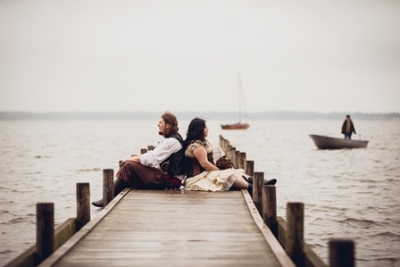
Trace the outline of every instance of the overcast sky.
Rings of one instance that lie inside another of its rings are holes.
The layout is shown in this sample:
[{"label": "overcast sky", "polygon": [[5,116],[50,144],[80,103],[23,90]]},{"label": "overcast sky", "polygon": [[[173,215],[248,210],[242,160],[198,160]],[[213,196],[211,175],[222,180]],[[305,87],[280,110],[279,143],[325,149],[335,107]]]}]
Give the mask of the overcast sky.
[{"label": "overcast sky", "polygon": [[0,111],[237,111],[238,105],[239,71],[241,76],[246,112],[278,111],[357,112],[375,113],[400,112],[400,0],[374,0],[256,1],[216,0],[148,1],[108,1],[0,0]]}]

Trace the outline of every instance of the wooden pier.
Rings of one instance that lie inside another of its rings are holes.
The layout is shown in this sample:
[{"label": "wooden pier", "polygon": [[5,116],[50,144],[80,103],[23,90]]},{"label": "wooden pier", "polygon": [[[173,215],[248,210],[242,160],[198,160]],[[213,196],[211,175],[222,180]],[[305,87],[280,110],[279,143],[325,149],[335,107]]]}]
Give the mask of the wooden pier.
[{"label": "wooden pier", "polygon": [[209,192],[170,190],[159,191],[143,190],[125,190],[106,207],[95,219],[90,222],[39,266],[197,266],[295,266],[263,222],[246,190],[215,193]]},{"label": "wooden pier", "polygon": [[[36,244],[6,265],[7,267],[24,266],[188,266],[223,266],[328,267],[304,241],[304,204],[295,202],[287,203],[287,222],[282,218],[276,216],[276,195],[275,186],[263,185],[264,176],[263,172],[254,172],[254,162],[246,160],[246,153],[237,151],[220,135],[219,144],[222,150],[215,150],[215,159],[225,153],[231,158],[235,166],[241,168],[254,177],[254,184],[251,193],[246,190],[236,191],[214,192],[175,190],[136,190],[127,188],[113,199],[113,169],[103,170],[103,200],[106,205],[96,217],[90,220],[90,196],[88,184],[77,184],[77,218],[71,218],[54,230],[54,212],[52,203],[38,203],[37,208],[37,239]],[[329,243],[330,267],[354,267],[354,244],[352,240],[332,239]],[[141,149],[142,154],[147,149]]]}]

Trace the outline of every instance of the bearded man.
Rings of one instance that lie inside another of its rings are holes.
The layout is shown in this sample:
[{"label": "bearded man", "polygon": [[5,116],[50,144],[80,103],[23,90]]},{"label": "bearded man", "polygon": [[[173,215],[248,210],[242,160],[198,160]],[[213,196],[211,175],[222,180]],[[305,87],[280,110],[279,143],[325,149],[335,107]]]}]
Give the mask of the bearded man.
[{"label": "bearded man", "polygon": [[[122,161],[120,169],[117,173],[114,183],[114,196],[118,195],[122,190],[128,187],[132,187],[136,189],[152,189],[161,190],[167,188],[180,188],[180,187],[185,176],[183,139],[179,133],[178,122],[176,116],[166,111],[161,117],[158,123],[159,134],[165,137],[154,149],[139,156],[135,155]],[[103,199],[91,203],[97,207],[103,207]]]}]

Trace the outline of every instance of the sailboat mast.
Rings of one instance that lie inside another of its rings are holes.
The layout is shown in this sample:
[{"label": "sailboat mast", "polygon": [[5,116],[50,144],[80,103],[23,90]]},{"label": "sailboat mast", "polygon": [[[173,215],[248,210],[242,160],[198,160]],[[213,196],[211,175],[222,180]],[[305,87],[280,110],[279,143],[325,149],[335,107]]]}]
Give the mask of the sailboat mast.
[{"label": "sailboat mast", "polygon": [[239,110],[238,108],[239,114],[239,123],[241,123],[241,98],[242,90],[241,75],[240,70],[239,72],[239,89],[238,100]]}]

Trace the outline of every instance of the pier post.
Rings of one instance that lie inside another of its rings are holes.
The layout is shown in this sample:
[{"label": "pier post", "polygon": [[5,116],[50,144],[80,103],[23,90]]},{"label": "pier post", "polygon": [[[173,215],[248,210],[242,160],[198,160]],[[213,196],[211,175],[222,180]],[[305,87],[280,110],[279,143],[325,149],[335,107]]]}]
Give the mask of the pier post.
[{"label": "pier post", "polygon": [[235,168],[241,168],[240,164],[241,162],[240,158],[241,154],[240,151],[236,150],[235,151],[235,164],[234,162]]},{"label": "pier post", "polygon": [[221,150],[225,151],[225,140],[222,135],[219,135],[219,146],[223,149]]},{"label": "pier post", "polygon": [[277,236],[277,213],[276,192],[276,187],[273,185],[264,185],[262,197],[262,216],[264,223],[268,226],[276,238]]},{"label": "pier post", "polygon": [[332,267],[355,267],[355,248],[354,243],[352,240],[346,239],[333,239],[329,241],[329,266]]},{"label": "pier post", "polygon": [[262,172],[254,172],[253,183],[253,194],[252,192],[253,201],[257,209],[260,214],[262,213],[262,193],[264,185],[264,173]]},{"label": "pier post", "polygon": [[231,160],[234,165],[235,168],[237,168],[235,156],[237,154],[235,153],[236,149],[235,147],[231,147],[230,151],[229,152],[229,156]]},{"label": "pier post", "polygon": [[240,152],[240,164],[239,162],[240,168],[242,168],[244,170],[246,170],[246,153],[244,152]]},{"label": "pier post", "polygon": [[254,161],[246,161],[246,166],[245,173],[250,176],[254,176]]},{"label": "pier post", "polygon": [[229,144],[226,149],[226,151],[225,151],[227,156],[232,160],[231,154],[232,146]]},{"label": "pier post", "polygon": [[90,221],[90,187],[89,183],[77,183],[76,185],[77,207],[77,216],[76,227],[78,231],[85,225]]},{"label": "pier post", "polygon": [[224,144],[224,150],[227,151],[229,146],[230,146],[230,144],[229,140],[225,139],[224,140],[223,146]]},{"label": "pier post", "polygon": [[114,173],[113,169],[104,169],[103,172],[103,207],[104,207],[110,202],[111,202],[114,197]]},{"label": "pier post", "polygon": [[304,204],[300,202],[288,202],[287,205],[287,231],[286,246],[286,250],[289,256],[293,261],[297,267],[304,267],[304,258],[305,260],[304,253]]},{"label": "pier post", "polygon": [[36,244],[36,250],[38,264],[44,260],[53,253],[54,249],[54,203],[37,203],[36,209],[37,211],[37,221]]}]

